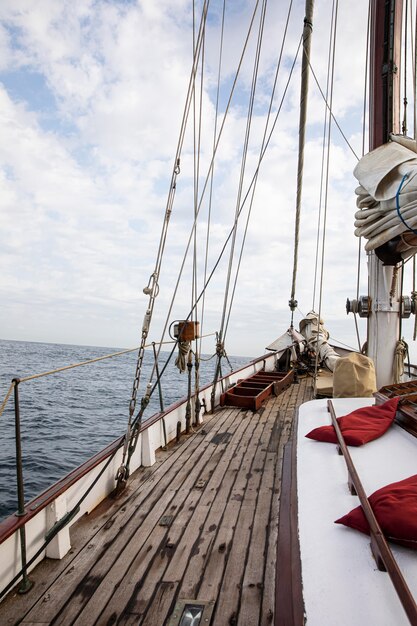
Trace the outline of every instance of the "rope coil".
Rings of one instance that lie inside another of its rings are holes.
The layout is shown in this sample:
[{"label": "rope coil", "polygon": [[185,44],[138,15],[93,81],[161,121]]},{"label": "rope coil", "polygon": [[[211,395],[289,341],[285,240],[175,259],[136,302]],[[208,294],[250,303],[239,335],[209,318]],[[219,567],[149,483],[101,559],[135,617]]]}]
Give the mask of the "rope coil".
[{"label": "rope coil", "polygon": [[187,358],[190,352],[191,345],[191,341],[179,341],[178,344],[178,354],[175,363],[176,367],[178,368],[180,372],[185,372],[187,368]]},{"label": "rope coil", "polygon": [[408,344],[402,339],[397,342],[395,350],[393,374],[394,378],[394,384],[397,384],[401,382],[401,378],[404,373],[404,363],[408,350]]}]

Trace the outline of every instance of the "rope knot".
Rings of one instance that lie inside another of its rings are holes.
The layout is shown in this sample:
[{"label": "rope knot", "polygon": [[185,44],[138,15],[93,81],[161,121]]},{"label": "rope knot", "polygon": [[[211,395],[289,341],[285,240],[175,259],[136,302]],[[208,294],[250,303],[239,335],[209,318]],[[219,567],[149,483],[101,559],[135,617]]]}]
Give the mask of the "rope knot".
[{"label": "rope knot", "polygon": [[220,341],[219,340],[216,344],[216,354],[218,357],[222,357],[226,355],[225,349],[224,347],[224,343]]}]

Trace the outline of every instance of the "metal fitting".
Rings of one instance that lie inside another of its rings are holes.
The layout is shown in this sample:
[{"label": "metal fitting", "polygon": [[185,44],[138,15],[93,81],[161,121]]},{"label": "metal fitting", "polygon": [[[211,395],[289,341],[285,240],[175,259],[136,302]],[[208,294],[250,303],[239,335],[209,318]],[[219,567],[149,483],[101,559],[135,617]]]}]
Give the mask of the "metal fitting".
[{"label": "metal fitting", "polygon": [[346,310],[347,314],[352,313],[357,313],[361,318],[365,318],[369,317],[370,311],[370,300],[369,296],[360,296],[358,300],[354,299],[351,300],[347,299],[346,304]]}]

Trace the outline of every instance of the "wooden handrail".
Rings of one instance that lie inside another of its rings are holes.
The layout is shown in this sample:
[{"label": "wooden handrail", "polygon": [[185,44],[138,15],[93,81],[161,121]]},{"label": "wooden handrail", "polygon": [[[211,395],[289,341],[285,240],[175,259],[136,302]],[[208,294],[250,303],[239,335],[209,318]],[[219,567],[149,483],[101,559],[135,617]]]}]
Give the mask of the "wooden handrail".
[{"label": "wooden handrail", "polygon": [[353,462],[337,420],[332,400],[328,400],[328,407],[336,433],[340,449],[344,457],[348,471],[349,479],[352,483],[358,496],[365,516],[368,522],[370,528],[371,548],[379,570],[386,571],[389,575],[403,607],[412,625],[417,624],[417,605],[413,596],[406,582],[391,550],[385,538],[373,511],[358,474]]}]

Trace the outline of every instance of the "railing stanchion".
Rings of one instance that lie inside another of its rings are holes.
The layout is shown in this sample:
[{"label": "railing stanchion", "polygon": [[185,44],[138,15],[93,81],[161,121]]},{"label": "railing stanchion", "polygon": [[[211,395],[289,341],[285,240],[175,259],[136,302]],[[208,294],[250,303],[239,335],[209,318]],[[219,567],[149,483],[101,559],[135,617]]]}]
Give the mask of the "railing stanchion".
[{"label": "railing stanchion", "polygon": [[[14,383],[14,398],[15,420],[15,433],[16,455],[17,494],[18,496],[18,510],[16,515],[20,517],[26,515],[24,495],[23,469],[22,462],[22,451],[21,440],[20,417],[19,394],[19,388],[20,378],[14,378],[12,382]],[[26,542],[25,524],[19,528],[20,537],[22,572],[22,580],[18,592],[23,594],[30,590],[33,584],[29,579],[27,573]]]}]

